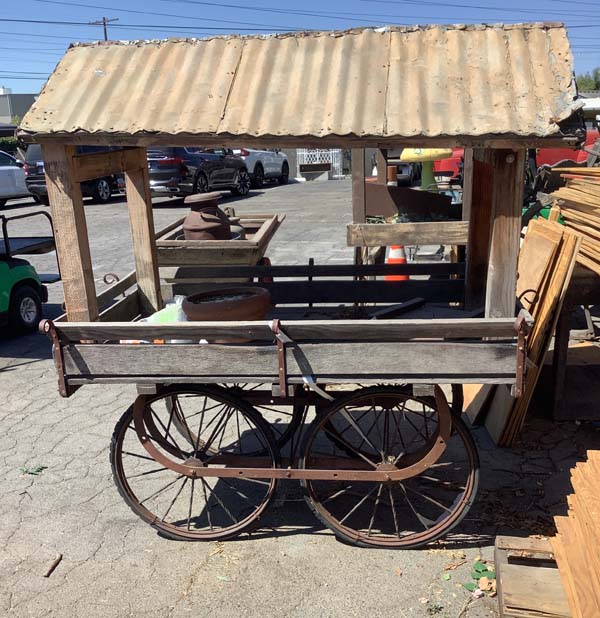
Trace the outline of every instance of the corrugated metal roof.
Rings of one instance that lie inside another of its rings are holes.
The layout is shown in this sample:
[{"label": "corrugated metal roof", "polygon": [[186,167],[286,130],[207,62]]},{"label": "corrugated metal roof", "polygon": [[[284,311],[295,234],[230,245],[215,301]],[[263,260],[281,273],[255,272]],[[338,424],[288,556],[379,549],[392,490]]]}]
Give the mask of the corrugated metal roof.
[{"label": "corrugated metal roof", "polygon": [[85,44],[70,47],[22,123],[21,130],[41,137],[53,134],[91,134],[107,136],[184,135],[215,138],[220,136],[318,138],[345,136],[353,138],[390,138],[476,136],[549,136],[559,132],[557,123],[569,117],[578,106],[574,103],[575,87],[572,78],[572,57],[565,30],[560,24],[524,24],[512,25],[397,27],[346,31],[241,37]]}]

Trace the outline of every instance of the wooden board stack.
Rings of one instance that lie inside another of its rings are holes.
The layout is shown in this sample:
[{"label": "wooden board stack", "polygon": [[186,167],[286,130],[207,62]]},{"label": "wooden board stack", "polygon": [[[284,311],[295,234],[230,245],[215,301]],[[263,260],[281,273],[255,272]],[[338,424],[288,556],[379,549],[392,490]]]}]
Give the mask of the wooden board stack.
[{"label": "wooden board stack", "polygon": [[[473,398],[468,391],[465,401],[480,402],[480,407],[476,412],[486,416],[485,425],[494,441],[501,446],[510,446],[523,427],[527,411],[547,352],[554,332],[564,297],[568,287],[581,241],[580,235],[556,222],[538,219],[530,222],[519,256],[517,294],[522,304],[534,317],[534,325],[527,339],[527,355],[529,363],[522,396],[515,400],[507,386],[485,387]],[[467,408],[467,413],[473,420],[473,412]]]},{"label": "wooden board stack", "polygon": [[551,195],[555,200],[555,207],[562,216],[566,226],[576,231],[582,235],[582,242],[578,259],[579,263],[600,275],[600,167],[590,168],[561,168],[561,177],[566,179],[566,187],[559,189]]},{"label": "wooden board stack", "polygon": [[586,618],[600,615],[600,557],[599,553],[600,541],[600,497],[597,492],[600,481],[600,451],[588,451],[588,460],[577,464],[571,472],[571,481],[575,492],[567,498],[569,508],[568,515],[554,518],[558,533],[551,541],[563,585],[573,618]]}]

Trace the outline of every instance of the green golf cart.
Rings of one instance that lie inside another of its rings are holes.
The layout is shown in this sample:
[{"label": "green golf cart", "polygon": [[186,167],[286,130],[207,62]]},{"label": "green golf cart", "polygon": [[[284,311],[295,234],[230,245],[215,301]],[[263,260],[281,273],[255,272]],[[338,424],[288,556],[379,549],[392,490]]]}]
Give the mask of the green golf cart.
[{"label": "green golf cart", "polygon": [[[42,318],[42,304],[48,301],[48,291],[34,267],[26,260],[15,256],[49,253],[55,249],[55,244],[51,216],[42,210],[36,212],[8,217],[0,215],[2,234],[0,241],[0,329],[8,329],[10,333],[24,333],[33,332]],[[33,217],[41,215],[49,220],[51,236],[9,236],[8,225],[11,221]],[[59,274],[45,282],[53,282],[61,279]]]}]

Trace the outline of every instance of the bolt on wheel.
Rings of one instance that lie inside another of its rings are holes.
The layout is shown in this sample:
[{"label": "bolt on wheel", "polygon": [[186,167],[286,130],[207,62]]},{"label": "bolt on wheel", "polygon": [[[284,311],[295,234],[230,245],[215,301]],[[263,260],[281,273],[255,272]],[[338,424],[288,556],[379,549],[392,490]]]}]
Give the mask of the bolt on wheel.
[{"label": "bolt on wheel", "polygon": [[[180,540],[214,540],[231,538],[255,526],[273,498],[276,486],[276,479],[218,477],[195,473],[241,464],[248,467],[276,468],[279,462],[279,454],[271,431],[259,414],[244,402],[219,389],[204,387],[169,387],[150,397],[140,397],[124,414],[116,426],[111,443],[110,457],[114,480],[121,495],[136,514],[169,538]],[[260,449],[261,458],[251,456]]]},{"label": "bolt on wheel", "polygon": [[[372,387],[337,400],[324,414],[314,420],[305,437],[300,464],[301,468],[318,469],[324,458],[336,457],[338,469],[360,469],[384,472],[386,481],[303,481],[308,503],[318,518],[342,540],[356,545],[369,547],[406,548],[417,547],[442,537],[461,521],[473,502],[477,490],[479,463],[476,448],[468,430],[460,419],[451,415],[441,389],[436,388],[436,398],[413,396],[410,388],[394,387]],[[393,480],[393,473],[406,473],[402,480]]]}]

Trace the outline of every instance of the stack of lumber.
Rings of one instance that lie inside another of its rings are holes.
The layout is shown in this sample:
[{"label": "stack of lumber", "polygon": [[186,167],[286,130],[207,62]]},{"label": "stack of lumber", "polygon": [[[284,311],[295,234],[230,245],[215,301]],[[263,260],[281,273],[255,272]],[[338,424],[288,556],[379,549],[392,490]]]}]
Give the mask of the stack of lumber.
[{"label": "stack of lumber", "polygon": [[582,235],[582,242],[578,259],[579,263],[600,275],[600,166],[591,168],[569,168],[561,169],[561,176],[566,179],[566,187],[562,188],[551,194],[555,201],[555,207],[563,218],[566,226],[576,231]]},{"label": "stack of lumber", "polygon": [[567,498],[569,508],[568,515],[554,518],[558,533],[551,541],[563,585],[573,618],[586,618],[600,615],[600,497],[598,493],[600,482],[600,451],[588,451],[588,460],[577,464],[571,472],[571,481],[575,492]]},{"label": "stack of lumber", "polygon": [[510,446],[521,430],[553,335],[560,311],[572,274],[581,241],[580,235],[556,222],[539,219],[530,222],[519,254],[517,294],[522,306],[531,313],[534,319],[534,325],[527,339],[527,356],[529,363],[522,396],[518,399],[514,398],[509,388],[504,385],[482,387],[474,394],[466,390],[467,413],[473,421],[478,416],[485,416],[485,425],[494,441],[501,446]]}]

